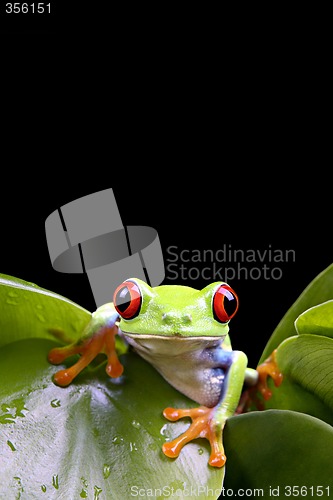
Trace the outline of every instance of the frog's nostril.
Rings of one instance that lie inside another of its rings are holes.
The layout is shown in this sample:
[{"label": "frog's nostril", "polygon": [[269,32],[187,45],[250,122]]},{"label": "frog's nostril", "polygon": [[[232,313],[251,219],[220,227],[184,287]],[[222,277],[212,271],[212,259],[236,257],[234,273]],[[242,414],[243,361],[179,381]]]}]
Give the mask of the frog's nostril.
[{"label": "frog's nostril", "polygon": [[186,314],[183,316],[178,315],[176,314],[168,313],[164,313],[162,316],[162,321],[166,323],[175,323],[179,324],[184,323],[191,323],[192,321],[192,317],[190,314]]}]

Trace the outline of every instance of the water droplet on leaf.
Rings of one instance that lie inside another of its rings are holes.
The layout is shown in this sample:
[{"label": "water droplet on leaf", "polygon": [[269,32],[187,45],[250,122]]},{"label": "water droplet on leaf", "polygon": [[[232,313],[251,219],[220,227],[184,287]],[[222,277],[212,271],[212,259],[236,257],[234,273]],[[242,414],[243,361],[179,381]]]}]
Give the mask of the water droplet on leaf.
[{"label": "water droplet on leaf", "polygon": [[7,444],[11,449],[12,451],[16,451],[16,449],[12,442],[9,440],[7,440]]},{"label": "water droplet on leaf", "polygon": [[110,465],[104,464],[103,471],[103,475],[104,479],[106,479],[110,476],[111,470],[111,469]]},{"label": "water droplet on leaf", "polygon": [[120,436],[115,436],[112,440],[113,443],[115,444],[119,444],[123,443],[124,440],[125,439]]},{"label": "water droplet on leaf", "polygon": [[130,442],[130,449],[131,453],[133,451],[138,451],[138,450],[137,446],[135,442],[131,443],[133,442]]},{"label": "water droplet on leaf", "polygon": [[57,408],[55,407],[60,407],[61,405],[61,403],[59,399],[53,399],[50,404],[51,404],[52,407]]},{"label": "water droplet on leaf", "polygon": [[52,484],[55,489],[59,489],[59,479],[57,474],[55,475],[53,475],[52,480]]},{"label": "water droplet on leaf", "polygon": [[102,489],[97,486],[94,486],[94,500],[97,500],[99,496],[102,493]]}]

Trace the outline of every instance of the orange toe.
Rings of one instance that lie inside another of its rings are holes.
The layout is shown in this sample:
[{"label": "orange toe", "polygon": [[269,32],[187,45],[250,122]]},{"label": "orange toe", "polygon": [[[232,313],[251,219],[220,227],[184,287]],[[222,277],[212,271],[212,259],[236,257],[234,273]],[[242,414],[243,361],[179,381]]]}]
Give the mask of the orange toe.
[{"label": "orange toe", "polygon": [[64,387],[70,384],[73,380],[84,368],[88,366],[99,353],[107,354],[108,360],[106,370],[109,376],[114,377],[119,377],[123,371],[123,367],[119,361],[115,347],[115,336],[119,330],[115,326],[110,328],[104,327],[97,331],[90,337],[84,341],[73,344],[65,347],[52,349],[48,355],[49,362],[53,364],[60,364],[66,359],[74,354],[80,354],[80,358],[74,365],[67,369],[61,370],[54,375],[53,379],[56,384]]},{"label": "orange toe", "polygon": [[163,413],[166,418],[171,421],[176,421],[184,417],[191,417],[192,423],[185,432],[175,439],[169,442],[163,444],[162,449],[163,453],[170,458],[174,458],[178,457],[183,447],[189,442],[198,438],[205,438],[210,441],[211,453],[209,461],[209,465],[216,467],[223,467],[226,461],[222,440],[222,434],[223,426],[215,420],[216,408],[201,407],[190,409],[184,409],[166,408]]},{"label": "orange toe", "polygon": [[[277,349],[275,349],[269,357],[262,363],[257,367],[257,371],[259,376],[258,381],[253,387],[249,388],[246,392],[247,400],[245,406],[245,412],[253,403],[258,410],[264,410],[265,408],[264,401],[268,401],[272,397],[272,392],[268,386],[268,377],[272,378],[275,386],[278,387],[280,386],[283,380],[283,375],[278,366],[276,358]],[[260,400],[260,394],[263,397]]]}]

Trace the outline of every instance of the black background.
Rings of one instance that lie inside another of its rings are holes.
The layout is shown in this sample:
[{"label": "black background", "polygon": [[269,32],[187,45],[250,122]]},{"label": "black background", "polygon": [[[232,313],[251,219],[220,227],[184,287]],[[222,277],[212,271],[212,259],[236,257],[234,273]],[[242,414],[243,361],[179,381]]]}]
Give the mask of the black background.
[{"label": "black background", "polygon": [[[83,6],[76,9],[67,2],[57,3],[53,18],[0,19],[2,33],[54,33],[59,36],[41,39],[36,37],[9,38],[4,46],[3,79],[0,181],[0,272],[26,280],[65,296],[90,310],[94,310],[94,301],[86,276],[59,273],[52,269],[45,238],[45,220],[52,211],[75,199],[109,187],[113,188],[124,225],[144,225],[154,227],[158,232],[163,250],[173,245],[182,249],[217,250],[228,244],[235,249],[265,250],[270,244],[273,249],[295,251],[295,262],[281,263],[282,279],[242,279],[229,282],[240,298],[240,309],[229,325],[233,348],[242,350],[249,356],[249,366],[255,366],[271,334],[283,315],[313,278],[333,262],[331,171],[330,98],[327,57],[324,48],[328,46],[320,15],[320,33],[315,32],[312,19],[302,23],[299,10],[294,18],[284,12],[264,17],[261,12],[238,12],[233,16],[204,12],[200,5],[192,21],[193,6],[180,16],[172,7],[156,13],[139,5],[140,15],[125,6],[126,14],[113,16],[90,4],[82,21]],[[178,283],[200,288],[208,283],[201,279]]]},{"label": "black background", "polygon": [[[52,211],[75,199],[109,187],[113,188],[124,225],[142,225],[154,227],[158,232],[163,250],[175,245],[180,249],[217,250],[229,245],[234,249],[263,251],[269,247],[282,251],[295,250],[295,262],[281,263],[282,279],[242,279],[229,282],[240,297],[240,309],[230,325],[233,347],[246,351],[251,365],[255,365],[268,339],[283,315],[313,278],[333,261],[330,166],[332,162],[328,121],[330,114],[326,88],[329,81],[323,51],[314,50],[311,36],[301,36],[302,47],[293,26],[285,29],[283,45],[279,26],[269,35],[272,25],[260,26],[261,30],[237,16],[225,25],[212,26],[209,11],[203,21],[201,9],[193,13],[196,23],[169,10],[154,22],[141,11],[146,23],[139,24],[133,10],[125,16],[104,16],[104,12],[91,8],[88,15],[98,14],[99,21],[92,32],[77,13],[70,34],[82,27],[85,36],[58,38],[59,43],[39,43],[37,36],[28,38],[30,43],[21,42],[12,55],[9,42],[3,56],[8,56],[2,96],[3,116],[0,198],[1,231],[0,246],[0,272],[22,278],[63,295],[91,310],[95,304],[85,275],[67,275],[54,271],[49,258],[44,229],[45,220]],[[70,19],[70,7],[63,3],[61,13],[58,3],[55,20]],[[208,281],[201,279],[178,283],[202,288]],[[57,29],[61,36],[67,31],[61,22]],[[134,20],[137,29],[133,31],[129,20]],[[101,17],[109,24],[106,29],[101,23]],[[249,269],[261,263],[248,263]]]},{"label": "black background", "polygon": [[[66,176],[65,168],[55,176],[53,171],[29,171],[25,182],[15,170],[2,184],[3,195],[0,201],[1,219],[0,272],[26,280],[65,296],[93,311],[95,304],[86,275],[60,273],[53,270],[47,248],[45,233],[45,220],[51,212],[74,199],[112,187],[124,225],[141,225],[154,227],[158,232],[165,259],[169,257],[167,247],[177,246],[179,250],[217,250],[230,245],[232,249],[263,251],[269,247],[283,251],[294,250],[295,260],[287,262],[265,262],[269,269],[267,279],[259,272],[259,279],[246,278],[243,274],[229,283],[239,295],[240,309],[229,325],[234,348],[246,351],[251,367],[256,364],[267,341],[283,315],[313,278],[333,261],[333,245],[329,231],[321,229],[318,222],[319,200],[306,199],[303,205],[292,199],[292,191],[271,190],[272,184],[264,181],[265,175],[259,174],[244,178],[239,167],[222,167],[212,161],[197,170],[185,166],[183,179],[163,163],[154,165],[149,160],[149,170],[142,164],[133,169],[140,174],[138,181],[134,183],[129,166],[115,167],[115,172],[123,177],[122,182],[112,181],[112,169],[91,171],[91,178],[81,171],[80,178]],[[211,263],[182,263],[187,267],[197,267],[198,279],[173,279],[166,260],[166,277],[163,284],[184,284],[200,289],[210,282],[200,274],[202,267],[212,266]],[[282,275],[280,279],[273,280],[269,270],[279,266]],[[264,265],[258,261],[240,264],[249,270]],[[217,263],[216,267],[236,267],[237,262]],[[111,291],[116,284],[110,284]]]}]

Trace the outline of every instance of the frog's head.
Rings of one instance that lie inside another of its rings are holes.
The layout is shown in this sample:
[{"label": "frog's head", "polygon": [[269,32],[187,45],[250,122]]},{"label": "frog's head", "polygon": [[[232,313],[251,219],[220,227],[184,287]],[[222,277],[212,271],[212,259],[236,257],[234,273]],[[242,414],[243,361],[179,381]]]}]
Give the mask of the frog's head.
[{"label": "frog's head", "polygon": [[129,278],[116,288],[113,299],[114,305],[120,317],[120,329],[126,334],[142,336],[183,337],[225,337],[229,331],[228,323],[235,314],[238,308],[238,300],[237,296],[230,286],[223,282],[213,282],[200,291],[190,287],[177,285],[164,285],[152,288],[146,283],[136,278]]}]

